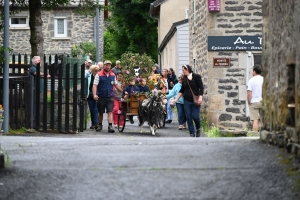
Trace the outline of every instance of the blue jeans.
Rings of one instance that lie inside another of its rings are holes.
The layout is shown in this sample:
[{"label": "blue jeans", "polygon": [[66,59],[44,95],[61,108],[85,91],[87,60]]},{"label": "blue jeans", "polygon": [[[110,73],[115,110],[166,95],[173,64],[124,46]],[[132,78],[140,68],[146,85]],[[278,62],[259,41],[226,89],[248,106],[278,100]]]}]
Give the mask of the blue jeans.
[{"label": "blue jeans", "polygon": [[166,122],[168,120],[172,120],[172,116],[173,112],[172,108],[170,104],[171,99],[168,99],[166,107],[168,109],[166,110],[167,112]]},{"label": "blue jeans", "polygon": [[178,119],[179,125],[183,125],[186,121],[186,117],[184,109],[184,104],[176,103],[176,106],[178,115]]},{"label": "blue jeans", "polygon": [[200,129],[200,107],[196,107],[191,101],[184,100],[184,108],[189,131],[190,133],[191,134],[195,136],[195,130],[193,122],[194,122],[197,130]]},{"label": "blue jeans", "polygon": [[98,116],[97,101],[95,101],[92,97],[88,97],[87,100],[91,116],[91,121],[92,125],[97,125],[98,123]]}]

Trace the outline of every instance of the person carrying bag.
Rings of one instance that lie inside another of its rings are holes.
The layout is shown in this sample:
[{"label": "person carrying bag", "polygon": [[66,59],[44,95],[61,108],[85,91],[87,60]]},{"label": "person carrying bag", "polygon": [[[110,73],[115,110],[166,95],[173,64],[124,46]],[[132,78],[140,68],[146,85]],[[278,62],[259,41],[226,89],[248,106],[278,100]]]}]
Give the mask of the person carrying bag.
[{"label": "person carrying bag", "polygon": [[[184,109],[189,130],[191,138],[192,137],[200,137],[201,133],[200,120],[200,111],[202,100],[202,98],[204,91],[203,83],[200,75],[198,74],[193,73],[191,66],[187,65],[183,65],[185,66],[182,66],[182,71],[184,75],[182,82],[182,86],[175,100],[173,101],[177,102],[180,97],[183,96],[184,98]],[[196,127],[196,132],[195,129],[195,125]]]}]

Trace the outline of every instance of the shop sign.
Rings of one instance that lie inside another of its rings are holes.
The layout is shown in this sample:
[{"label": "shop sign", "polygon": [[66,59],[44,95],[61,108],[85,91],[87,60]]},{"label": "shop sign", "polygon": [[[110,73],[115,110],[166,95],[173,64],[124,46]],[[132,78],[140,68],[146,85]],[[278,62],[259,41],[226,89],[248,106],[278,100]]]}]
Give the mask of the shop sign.
[{"label": "shop sign", "polygon": [[208,51],[262,51],[262,36],[208,36]]},{"label": "shop sign", "polygon": [[208,0],[208,11],[211,12],[219,12],[221,7],[220,5],[220,1],[222,0]]},{"label": "shop sign", "polygon": [[221,67],[219,68],[226,67],[230,67],[230,58],[213,58],[213,63],[214,65],[212,66],[217,67]]}]

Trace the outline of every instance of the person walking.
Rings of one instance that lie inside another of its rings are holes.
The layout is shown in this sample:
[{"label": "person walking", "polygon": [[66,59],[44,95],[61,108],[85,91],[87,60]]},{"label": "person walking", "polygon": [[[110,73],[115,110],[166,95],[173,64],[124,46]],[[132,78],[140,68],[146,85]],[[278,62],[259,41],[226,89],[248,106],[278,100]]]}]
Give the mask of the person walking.
[{"label": "person walking", "polygon": [[116,65],[113,69],[112,67],[112,72],[116,75],[122,73],[121,66],[120,62],[121,63],[118,59],[116,62]]},{"label": "person walking", "polygon": [[[176,105],[178,116],[179,128],[178,128],[179,130],[186,129],[186,118],[184,108],[184,98],[181,96],[177,102],[176,101]],[[178,77],[178,82],[169,93],[166,97],[167,99],[171,99],[171,100],[170,104],[174,103],[173,102],[172,98],[177,97],[178,94],[182,86],[182,81],[183,75],[180,74]]]},{"label": "person walking", "polygon": [[99,114],[99,119],[100,117],[99,123],[96,128],[96,131],[101,131],[103,127],[102,123],[103,121],[103,115],[106,110],[108,117],[108,124],[109,122],[108,130],[109,134],[114,132],[114,128],[112,127],[113,119],[114,94],[113,87],[114,86],[115,86],[117,90],[122,91],[120,84],[116,84],[116,79],[115,75],[111,70],[111,61],[107,60],[104,63],[103,70],[100,71],[95,77],[93,85],[93,94],[94,100],[98,101],[97,102],[97,106]]},{"label": "person walking", "polygon": [[93,97],[93,92],[92,92],[94,80],[99,70],[99,67],[96,65],[92,65],[89,70],[90,72],[90,74],[87,78],[86,76],[88,83],[87,96],[87,100],[91,116],[91,125],[90,129],[94,129],[97,127],[98,123],[98,115],[97,102]]},{"label": "person walking", "polygon": [[[32,65],[29,70],[29,75],[33,75],[34,77],[35,84],[37,80],[36,79],[36,75],[37,75],[36,71],[37,71],[36,67],[39,63],[40,64],[41,59],[40,56],[34,56],[32,59]],[[44,84],[43,80],[44,74],[43,72],[40,72],[40,93],[42,93],[44,89]],[[47,77],[48,78],[52,77],[48,74]]]},{"label": "person walking", "polygon": [[[173,114],[172,106],[170,104],[170,98],[167,102],[166,106],[166,110],[167,114],[165,122],[167,123],[171,123],[172,122]],[[165,94],[169,94],[169,88],[170,88],[169,86],[168,71],[167,69],[163,69],[162,71],[162,75],[165,87]]]},{"label": "person walking", "polygon": [[99,71],[101,71],[103,67],[103,62],[98,62],[97,65],[99,67]]},{"label": "person walking", "polygon": [[[187,65],[183,65],[185,66],[182,66],[182,71],[184,75],[183,79],[182,80],[182,86],[178,94],[176,99],[174,101],[177,103],[180,97],[183,96],[184,98],[184,109],[191,138],[192,137],[200,137],[201,133],[200,120],[200,108],[201,106],[195,106],[193,98],[193,94],[197,96],[198,96],[198,103],[201,105],[202,101],[202,98],[204,90],[203,83],[200,75],[198,74],[193,73],[191,66]],[[195,127],[196,125],[196,133],[195,131]],[[194,125],[195,122],[195,126]]]},{"label": "person walking", "polygon": [[[117,128],[118,126],[118,121],[119,123],[118,116],[118,112],[120,111],[121,103],[122,103],[121,101],[123,92],[118,91],[115,86],[114,89],[114,95],[115,93],[114,100],[113,117],[114,124],[114,128]],[[123,74],[121,73],[117,74],[116,75],[116,84],[122,86],[123,80]],[[124,125],[124,121],[120,120],[120,124],[119,122],[120,127],[123,127]]]},{"label": "person walking", "polygon": [[261,66],[257,64],[253,66],[253,73],[252,71],[253,77],[248,81],[247,96],[247,101],[249,106],[250,112],[250,120],[252,121],[253,131],[258,131],[258,120],[260,119],[260,115],[259,114],[262,107],[262,102],[261,104],[262,96],[262,92],[263,78],[261,75]]}]

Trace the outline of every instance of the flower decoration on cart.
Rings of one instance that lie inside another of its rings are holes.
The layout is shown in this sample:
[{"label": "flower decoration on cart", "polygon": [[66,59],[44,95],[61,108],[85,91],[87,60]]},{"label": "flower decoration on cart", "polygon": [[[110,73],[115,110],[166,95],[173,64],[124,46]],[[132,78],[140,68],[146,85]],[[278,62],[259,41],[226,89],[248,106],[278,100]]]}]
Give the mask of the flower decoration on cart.
[{"label": "flower decoration on cart", "polygon": [[[140,55],[142,54],[127,52],[123,54],[122,55],[120,61],[121,61],[123,69],[123,77],[125,85],[128,85],[130,77],[134,76],[136,79],[137,83],[139,82],[141,78],[145,78],[148,79],[148,78],[151,73],[154,63],[153,59],[145,54]],[[147,85],[149,86],[148,82]]]}]

